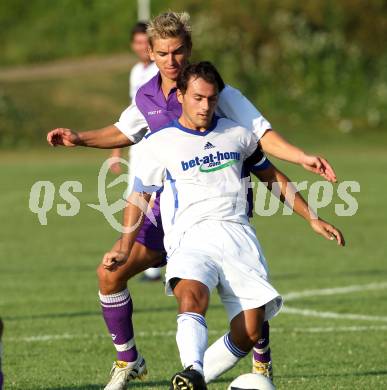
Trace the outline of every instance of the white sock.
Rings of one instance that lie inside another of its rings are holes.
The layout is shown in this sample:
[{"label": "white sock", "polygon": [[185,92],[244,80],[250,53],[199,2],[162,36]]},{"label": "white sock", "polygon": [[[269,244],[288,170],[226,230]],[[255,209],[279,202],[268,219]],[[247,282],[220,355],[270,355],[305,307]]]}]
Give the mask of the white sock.
[{"label": "white sock", "polygon": [[192,365],[194,369],[203,374],[203,365],[204,353],[208,345],[208,331],[205,319],[202,315],[191,312],[186,312],[177,316],[177,327],[176,340],[180,354],[180,358],[183,366],[185,368]]},{"label": "white sock", "polygon": [[231,341],[230,334],[228,333],[223,336],[212,344],[205,352],[204,359],[204,375],[206,383],[209,383],[233,367],[241,358],[245,357],[248,353],[241,350]]}]

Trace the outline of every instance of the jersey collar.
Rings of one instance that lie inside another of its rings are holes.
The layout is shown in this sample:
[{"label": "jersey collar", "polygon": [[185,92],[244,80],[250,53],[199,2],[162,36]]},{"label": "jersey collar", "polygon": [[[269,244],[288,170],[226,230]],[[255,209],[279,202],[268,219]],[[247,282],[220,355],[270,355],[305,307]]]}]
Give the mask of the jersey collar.
[{"label": "jersey collar", "polygon": [[[165,98],[161,88],[161,75],[159,71],[150,81],[150,82],[146,83],[144,87],[144,94],[153,97],[158,97],[163,99],[161,100],[165,100]],[[173,87],[169,92],[168,96],[176,92],[177,88]]]},{"label": "jersey collar", "polygon": [[217,125],[217,124],[219,117],[215,115],[214,116],[212,122],[209,128],[203,132],[187,128],[180,124],[180,123],[177,119],[173,121],[173,125],[180,130],[185,132],[191,134],[198,136],[205,136],[214,130]]}]

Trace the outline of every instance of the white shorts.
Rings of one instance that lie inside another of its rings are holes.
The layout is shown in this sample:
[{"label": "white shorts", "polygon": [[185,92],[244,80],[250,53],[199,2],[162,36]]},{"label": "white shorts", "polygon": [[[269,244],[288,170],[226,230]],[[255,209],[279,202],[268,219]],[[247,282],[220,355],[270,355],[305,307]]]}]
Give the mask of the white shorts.
[{"label": "white shorts", "polygon": [[269,320],[278,313],[282,306],[282,298],[269,282],[267,264],[254,230],[251,226],[230,222],[207,220],[194,225],[182,237],[177,248],[168,254],[168,259],[166,271],[166,294],[173,295],[170,281],[174,278],[193,280],[199,281],[207,286],[211,292],[216,286],[228,314],[229,322],[242,311],[260,307],[265,305],[265,320]]}]

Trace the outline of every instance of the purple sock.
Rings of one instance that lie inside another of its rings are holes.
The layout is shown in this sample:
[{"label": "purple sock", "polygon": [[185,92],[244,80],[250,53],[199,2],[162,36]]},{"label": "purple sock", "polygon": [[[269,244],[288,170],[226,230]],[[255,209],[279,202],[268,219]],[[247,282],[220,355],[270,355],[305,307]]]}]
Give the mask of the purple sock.
[{"label": "purple sock", "polygon": [[267,363],[271,360],[271,352],[269,344],[269,324],[266,320],[263,324],[262,333],[262,338],[258,340],[253,349],[253,354],[255,362],[256,361]]},{"label": "purple sock", "polygon": [[117,360],[128,362],[136,361],[138,354],[135,344],[132,320],[132,314],[133,310],[132,301],[128,289],[126,289],[118,293],[107,295],[99,294],[100,301],[102,309],[103,316],[108,329],[112,337],[114,345],[117,351]]}]

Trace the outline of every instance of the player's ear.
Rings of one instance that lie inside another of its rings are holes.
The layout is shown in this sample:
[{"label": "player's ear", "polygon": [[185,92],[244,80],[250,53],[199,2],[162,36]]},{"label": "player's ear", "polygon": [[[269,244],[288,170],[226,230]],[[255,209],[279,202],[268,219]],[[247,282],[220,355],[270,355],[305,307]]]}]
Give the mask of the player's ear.
[{"label": "player's ear", "polygon": [[148,45],[148,53],[151,61],[155,61],[155,58],[151,45]]},{"label": "player's ear", "polygon": [[183,102],[183,92],[182,94],[181,90],[177,89],[176,93],[177,97],[179,103],[182,104]]}]

